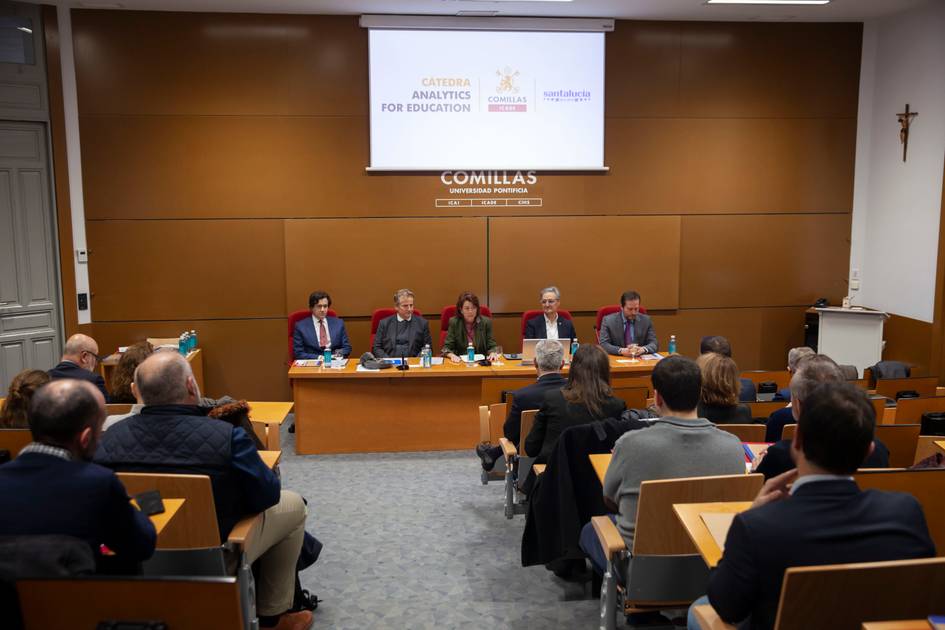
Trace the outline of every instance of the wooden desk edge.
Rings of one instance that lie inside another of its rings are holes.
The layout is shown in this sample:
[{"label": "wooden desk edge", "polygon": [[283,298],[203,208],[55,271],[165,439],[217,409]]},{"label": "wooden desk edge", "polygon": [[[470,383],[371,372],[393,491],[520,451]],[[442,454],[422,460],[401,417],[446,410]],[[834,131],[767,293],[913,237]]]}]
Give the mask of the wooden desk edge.
[{"label": "wooden desk edge", "polygon": [[598,454],[589,454],[589,458],[592,466],[596,473],[601,484],[603,485],[607,469],[609,466],[612,456],[610,453],[600,453]]},{"label": "wooden desk edge", "polygon": [[751,508],[751,501],[739,501],[737,502],[718,502],[673,504],[673,509],[690,538],[709,568],[714,568],[721,559],[723,552],[712,536],[701,517],[701,513],[739,513]]}]

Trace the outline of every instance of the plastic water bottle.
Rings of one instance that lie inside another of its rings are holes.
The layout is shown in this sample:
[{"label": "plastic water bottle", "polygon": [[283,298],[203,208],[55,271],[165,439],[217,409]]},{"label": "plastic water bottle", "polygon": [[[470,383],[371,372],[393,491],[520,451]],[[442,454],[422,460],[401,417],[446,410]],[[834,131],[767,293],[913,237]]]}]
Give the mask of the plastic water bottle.
[{"label": "plastic water bottle", "polygon": [[467,361],[471,363],[475,361],[475,349],[472,343],[473,342],[469,342],[467,346]]},{"label": "plastic water bottle", "polygon": [[196,350],[198,346],[197,341],[197,335],[196,331],[192,329],[190,332],[190,351]]},{"label": "plastic water bottle", "polygon": [[677,344],[675,335],[671,335],[668,347],[668,352],[671,354],[675,354],[677,351]]},{"label": "plastic water bottle", "polygon": [[428,368],[432,367],[432,350],[429,344],[426,344],[423,349],[421,355],[421,364],[423,368]]},{"label": "plastic water bottle", "polygon": [[183,332],[179,337],[178,346],[178,350],[181,355],[186,356],[187,353],[186,348],[186,341]]},{"label": "plastic water bottle", "polygon": [[326,346],[323,351],[323,367],[330,367],[332,360],[332,353],[330,347]]},{"label": "plastic water bottle", "polygon": [[576,337],[572,339],[570,349],[571,356],[573,357],[577,351],[579,347],[579,343],[577,338]]}]

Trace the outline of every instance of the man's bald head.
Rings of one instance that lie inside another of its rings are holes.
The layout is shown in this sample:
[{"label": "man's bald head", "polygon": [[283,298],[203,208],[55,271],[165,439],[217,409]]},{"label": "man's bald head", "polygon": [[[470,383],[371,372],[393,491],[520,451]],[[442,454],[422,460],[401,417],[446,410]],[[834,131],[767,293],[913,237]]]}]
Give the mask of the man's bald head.
[{"label": "man's bald head", "polygon": [[171,351],[160,351],[153,354],[140,364],[135,372],[134,381],[139,395],[145,405],[186,404],[196,404],[199,398],[199,394],[190,365],[179,353]]},{"label": "man's bald head", "polygon": [[73,335],[66,341],[63,352],[63,357],[72,356],[74,357],[79,355],[83,352],[90,352],[94,354],[98,354],[98,344],[94,339],[87,335],[79,333]]},{"label": "man's bald head", "polygon": [[59,379],[51,382],[38,389],[31,400],[28,416],[30,428],[34,441],[68,447],[75,443],[81,433],[88,428],[92,429],[93,434],[97,434],[106,415],[105,401],[100,391],[89,382],[71,379]]}]

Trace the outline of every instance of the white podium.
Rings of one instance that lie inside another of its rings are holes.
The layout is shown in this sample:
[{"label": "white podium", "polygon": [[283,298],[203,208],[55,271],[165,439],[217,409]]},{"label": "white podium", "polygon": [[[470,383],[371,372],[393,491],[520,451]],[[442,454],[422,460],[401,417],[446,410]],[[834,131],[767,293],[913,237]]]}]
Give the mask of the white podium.
[{"label": "white podium", "polygon": [[842,365],[846,364],[856,366],[859,378],[863,378],[863,370],[882,360],[884,322],[888,317],[888,313],[864,308],[852,308],[828,307],[815,309],[819,314],[818,345],[818,353],[827,355]]}]

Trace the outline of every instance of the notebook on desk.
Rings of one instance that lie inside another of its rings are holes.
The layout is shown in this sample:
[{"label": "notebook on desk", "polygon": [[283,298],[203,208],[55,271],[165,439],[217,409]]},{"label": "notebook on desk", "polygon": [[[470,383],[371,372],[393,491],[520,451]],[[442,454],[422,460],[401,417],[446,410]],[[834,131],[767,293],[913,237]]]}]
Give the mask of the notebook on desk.
[{"label": "notebook on desk", "polygon": [[[535,365],[535,354],[537,343],[545,339],[524,339],[522,351],[522,365]],[[571,358],[571,342],[570,338],[557,340],[564,350],[564,362],[569,365]]]}]

